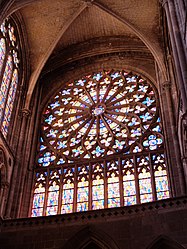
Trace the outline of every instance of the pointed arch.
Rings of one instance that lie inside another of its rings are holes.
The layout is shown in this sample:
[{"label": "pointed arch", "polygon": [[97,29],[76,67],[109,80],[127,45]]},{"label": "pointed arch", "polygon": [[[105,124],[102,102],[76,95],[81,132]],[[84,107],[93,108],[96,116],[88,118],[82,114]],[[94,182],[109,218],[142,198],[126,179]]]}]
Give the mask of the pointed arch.
[{"label": "pointed arch", "polygon": [[[90,248],[90,249],[95,246],[95,249],[97,248],[97,249],[101,248],[102,249],[119,249],[119,248],[116,244],[111,237],[102,231],[97,229],[97,231],[92,227],[88,226],[80,231],[71,238],[68,241],[61,249],[87,249]],[[93,247],[88,247],[91,246]],[[76,248],[75,247],[76,244]]]},{"label": "pointed arch", "polygon": [[179,244],[179,243],[168,237],[164,235],[161,235],[155,239],[146,249],[163,249],[161,248],[168,249],[184,249],[184,247]]},{"label": "pointed arch", "polygon": [[6,158],[4,150],[1,148],[0,149],[0,188],[1,190],[1,186],[4,181],[5,183],[6,177],[7,179],[6,165],[7,165],[6,162]]}]

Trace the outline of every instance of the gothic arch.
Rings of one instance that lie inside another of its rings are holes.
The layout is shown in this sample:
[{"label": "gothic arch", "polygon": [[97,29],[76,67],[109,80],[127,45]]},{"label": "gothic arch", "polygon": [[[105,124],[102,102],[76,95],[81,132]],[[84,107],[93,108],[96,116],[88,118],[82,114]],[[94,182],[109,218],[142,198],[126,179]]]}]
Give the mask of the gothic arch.
[{"label": "gothic arch", "polygon": [[2,185],[4,181],[5,183],[7,176],[6,165],[6,161],[5,154],[2,148],[0,148],[0,188],[1,190],[1,185]]},{"label": "gothic arch", "polygon": [[75,249],[75,245],[76,245],[76,249],[86,249],[90,248],[89,246],[95,246],[95,248],[93,247],[93,249],[115,249],[119,249],[119,248],[113,240],[112,238],[102,231],[97,231],[92,227],[88,226],[74,235],[73,237],[69,239],[67,243],[62,247],[59,249]]},{"label": "gothic arch", "polygon": [[[162,73],[165,80],[167,79],[166,69],[165,68],[162,56],[161,48],[157,45],[142,32],[129,21],[124,18],[120,17],[120,16],[110,9],[101,4],[96,1],[88,0],[89,1],[84,0],[83,4],[79,10],[75,13],[71,19],[72,20],[67,20],[61,31],[54,41],[54,42],[49,48],[46,52],[38,65],[37,69],[35,70],[31,76],[30,81],[28,92],[28,97],[27,95],[26,101],[25,108],[29,108],[30,103],[31,101],[31,97],[32,95],[38,79],[40,75],[45,64],[49,58],[49,57],[52,53],[58,42],[60,40],[67,29],[77,17],[81,14],[84,9],[91,6],[95,6],[101,10],[105,13],[107,13],[112,16],[118,20],[126,26],[135,34],[141,39],[151,52],[155,58]],[[14,6],[8,8],[11,8],[7,10],[7,14],[12,13],[19,9],[23,8],[25,6],[35,1],[31,0],[25,0],[20,3],[18,3]]]},{"label": "gothic arch", "polygon": [[161,235],[151,243],[146,249],[163,249],[161,248],[168,249],[183,249],[185,248],[178,243],[170,238],[164,235]]}]

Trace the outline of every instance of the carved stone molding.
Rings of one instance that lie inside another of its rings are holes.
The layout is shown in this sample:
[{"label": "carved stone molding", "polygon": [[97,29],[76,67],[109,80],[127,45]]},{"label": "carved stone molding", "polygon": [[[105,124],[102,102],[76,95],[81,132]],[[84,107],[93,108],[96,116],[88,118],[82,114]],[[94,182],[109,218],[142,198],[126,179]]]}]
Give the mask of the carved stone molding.
[{"label": "carved stone molding", "polygon": [[171,1],[172,0],[160,0],[160,3],[162,4],[163,8],[165,4]]},{"label": "carved stone molding", "polygon": [[91,7],[93,4],[94,0],[83,0],[84,3],[86,3],[87,7]]},{"label": "carved stone molding", "polygon": [[10,184],[6,181],[4,182],[3,180],[1,183],[1,188],[4,189],[9,188]]},{"label": "carved stone molding", "polygon": [[171,89],[171,82],[170,81],[166,81],[162,83],[162,89],[163,91],[167,91]]},{"label": "carved stone molding", "polygon": [[22,116],[26,118],[29,118],[31,115],[31,111],[28,109],[25,108],[21,110]]}]

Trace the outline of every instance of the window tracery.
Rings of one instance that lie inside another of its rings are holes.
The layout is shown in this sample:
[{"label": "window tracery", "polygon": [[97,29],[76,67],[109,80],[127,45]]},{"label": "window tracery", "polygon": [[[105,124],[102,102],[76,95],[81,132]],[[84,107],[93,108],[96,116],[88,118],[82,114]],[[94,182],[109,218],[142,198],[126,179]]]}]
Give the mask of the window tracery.
[{"label": "window tracery", "polygon": [[7,135],[13,108],[14,101],[15,99],[18,82],[19,70],[19,52],[18,54],[19,48],[18,41],[16,35],[16,29],[13,23],[9,17],[0,25],[0,103],[1,107],[0,112],[0,125],[2,134],[6,137]]},{"label": "window tracery", "polygon": [[65,213],[131,205],[157,200],[169,197],[169,188],[165,160],[163,135],[159,111],[159,103],[156,92],[152,85],[142,77],[125,71],[117,71],[111,70],[90,74],[80,79],[67,83],[50,102],[45,109],[42,116],[41,130],[34,191],[34,199],[32,209],[32,216],[49,215],[60,213]]}]

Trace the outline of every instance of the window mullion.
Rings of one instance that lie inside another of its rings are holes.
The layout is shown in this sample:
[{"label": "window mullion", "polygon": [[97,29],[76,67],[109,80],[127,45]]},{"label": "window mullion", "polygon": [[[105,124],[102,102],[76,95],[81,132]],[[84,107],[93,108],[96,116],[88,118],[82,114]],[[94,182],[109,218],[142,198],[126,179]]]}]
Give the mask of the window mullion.
[{"label": "window mullion", "polygon": [[92,181],[93,181],[92,178],[93,171],[92,167],[93,167],[91,163],[89,163],[89,181],[87,182],[89,182],[88,197],[88,210],[92,210],[92,184],[93,186]]},{"label": "window mullion", "polygon": [[154,202],[157,198],[156,195],[156,188],[154,174],[153,163],[152,162],[151,153],[149,153],[149,163],[150,167],[151,179],[152,190],[153,198]]},{"label": "window mullion", "polygon": [[124,202],[123,191],[124,193],[123,188],[123,181],[122,166],[122,161],[120,157],[118,158],[119,172],[119,183],[120,197],[120,206],[124,206]]},{"label": "window mullion", "polygon": [[48,192],[49,186],[49,182],[50,174],[50,170],[48,167],[47,171],[46,184],[44,202],[43,212],[43,216],[46,216],[47,204],[48,198],[48,194],[49,190]]},{"label": "window mullion", "polygon": [[108,186],[107,171],[107,165],[105,159],[104,161],[104,208],[107,208],[108,206]]},{"label": "window mullion", "polygon": [[75,169],[74,184],[74,194],[73,207],[73,211],[76,212],[77,210],[77,196],[78,182],[78,167],[79,166],[75,165]]},{"label": "window mullion", "polygon": [[138,176],[137,161],[136,162],[137,158],[134,154],[133,158],[134,164],[134,173],[135,181],[136,195],[136,200],[137,204],[140,204],[140,197],[139,182]]},{"label": "window mullion", "polygon": [[60,180],[59,189],[58,204],[58,212],[56,213],[61,214],[62,201],[62,197],[63,185],[63,178],[64,172],[63,174],[63,169],[61,166],[60,171],[60,175],[59,173]]}]

